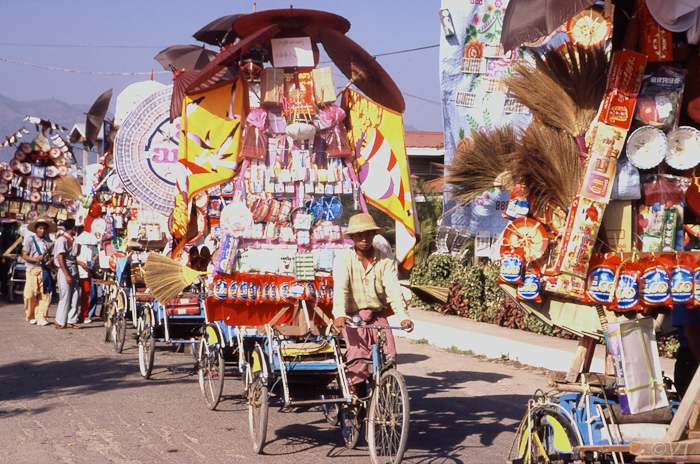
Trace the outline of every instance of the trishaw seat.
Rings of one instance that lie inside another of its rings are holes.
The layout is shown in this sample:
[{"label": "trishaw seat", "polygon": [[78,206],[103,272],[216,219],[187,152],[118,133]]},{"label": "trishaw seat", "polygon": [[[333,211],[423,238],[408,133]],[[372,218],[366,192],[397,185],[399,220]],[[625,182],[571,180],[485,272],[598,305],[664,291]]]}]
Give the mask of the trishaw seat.
[{"label": "trishaw seat", "polygon": [[286,357],[307,356],[325,354],[332,354],[334,351],[333,347],[326,339],[319,342],[313,342],[295,343],[283,344],[280,346],[281,354]]}]

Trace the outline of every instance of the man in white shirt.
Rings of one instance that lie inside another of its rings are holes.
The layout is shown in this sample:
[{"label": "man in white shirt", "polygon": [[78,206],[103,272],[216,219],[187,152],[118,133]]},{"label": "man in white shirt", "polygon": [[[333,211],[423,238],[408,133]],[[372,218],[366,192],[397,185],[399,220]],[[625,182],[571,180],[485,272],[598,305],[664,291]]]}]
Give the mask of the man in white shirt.
[{"label": "man in white shirt", "polygon": [[59,302],[55,322],[56,329],[71,328],[80,328],[76,325],[78,322],[79,313],[78,300],[78,289],[79,281],[77,259],[77,243],[75,243],[76,228],[74,219],[67,219],[64,223],[65,233],[60,236],[56,241],[54,249],[54,256],[55,264],[59,267],[58,276]]}]

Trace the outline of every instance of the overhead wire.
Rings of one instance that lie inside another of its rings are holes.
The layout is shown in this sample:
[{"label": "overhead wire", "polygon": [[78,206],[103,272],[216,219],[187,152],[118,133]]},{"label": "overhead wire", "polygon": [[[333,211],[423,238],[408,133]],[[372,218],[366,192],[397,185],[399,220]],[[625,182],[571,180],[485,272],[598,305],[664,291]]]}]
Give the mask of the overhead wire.
[{"label": "overhead wire", "polygon": [[[47,66],[24,62],[0,57],[0,61],[26,66],[55,71],[92,75],[117,76],[134,76],[143,75],[170,74],[171,71],[122,72],[111,72],[89,71],[78,70]],[[132,46],[110,45],[66,45],[50,44],[52,45],[6,43],[0,42],[0,46],[16,46],[39,47],[78,48],[149,48],[160,49],[165,48],[162,46]],[[388,56],[430,49],[439,47],[439,44],[428,46],[401,50],[374,55],[375,57]],[[409,97],[433,104],[439,105],[442,103],[439,102],[403,92],[405,96]],[[325,61],[319,64],[327,63]]]},{"label": "overhead wire", "polygon": [[112,75],[116,76],[137,75],[166,74],[164,73],[172,74],[172,72],[170,71],[126,72],[122,72],[118,73],[112,72],[85,71],[39,65],[17,61],[0,57],[0,61],[10,62],[11,63],[43,69],[66,72],[96,75]]},{"label": "overhead wire", "polygon": [[[63,68],[46,66],[14,60],[6,58],[0,57],[0,61],[3,61],[15,64],[43,69],[65,72],[84,74],[103,75],[150,75],[152,72],[122,72],[118,73],[112,72],[86,71]],[[60,45],[54,44],[50,45],[38,44],[26,44],[6,43],[0,42],[0,46],[16,46],[39,47],[79,48],[147,48],[162,49],[162,46],[126,46],[112,45]],[[374,55],[375,57],[382,56],[387,56],[417,51],[439,47],[439,45],[428,46],[401,50]],[[171,73],[171,71],[154,71],[153,74],[164,74]]]}]

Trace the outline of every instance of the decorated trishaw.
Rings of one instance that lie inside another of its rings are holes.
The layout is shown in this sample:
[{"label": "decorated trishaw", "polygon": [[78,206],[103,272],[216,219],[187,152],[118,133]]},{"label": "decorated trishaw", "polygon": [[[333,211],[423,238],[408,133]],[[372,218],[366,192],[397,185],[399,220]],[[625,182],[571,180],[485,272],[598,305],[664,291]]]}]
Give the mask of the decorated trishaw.
[{"label": "decorated trishaw", "polygon": [[[197,363],[202,394],[208,407],[215,408],[221,399],[225,379],[234,374],[243,379],[254,451],[261,453],[267,438],[269,405],[279,401],[281,408],[322,407],[330,423],[340,423],[345,445],[354,447],[366,422],[373,462],[400,462],[406,446],[409,412],[406,384],[384,351],[384,332],[379,336],[373,359],[357,360],[371,365],[374,380],[360,399],[350,393],[345,376],[344,340],[332,327],[333,261],[336,252],[352,244],[342,236],[346,220],[356,211],[368,212],[368,202],[397,221],[397,255],[399,264],[409,270],[417,232],[403,136],[403,97],[392,80],[368,53],[346,36],[350,23],[340,16],[318,11],[291,9],[265,11],[239,16],[228,32],[240,40],[228,42],[210,63],[198,70],[175,70],[174,82],[167,100],[171,124],[179,124],[180,132],[160,139],[179,142],[176,158],[168,159],[174,190],[169,226],[172,237],[169,258],[151,252],[145,263],[145,282],[159,305],[172,300],[195,280],[205,278],[211,293],[204,303],[205,321]],[[187,245],[202,235],[214,258],[208,271],[184,266]],[[318,67],[320,44],[348,79],[340,102],[330,67]],[[148,341],[147,320],[139,330],[139,346]],[[366,96],[349,88],[355,84]]]},{"label": "decorated trishaw", "polygon": [[[680,50],[671,33],[658,22],[660,2],[640,1],[615,9],[615,15],[628,14],[633,18],[614,31],[611,4],[575,8],[543,7],[542,15],[561,27],[546,31],[533,24],[524,28],[526,3],[513,0],[496,20],[504,51],[480,54],[480,28],[467,29],[467,48],[476,54],[463,54],[463,70],[473,75],[473,93],[485,82],[477,64],[491,60],[507,69],[501,82],[507,93],[505,115],[518,106],[520,115],[498,129],[475,128],[457,145],[445,179],[454,186],[454,197],[471,203],[472,211],[506,191],[510,197],[497,214],[507,221],[495,251],[500,255],[500,288],[527,313],[578,336],[580,342],[569,370],[550,380],[551,392],[538,392],[529,403],[508,459],[512,462],[699,462],[700,454],[695,448],[696,409],[700,395],[700,377],[696,376],[681,399],[671,380],[661,372],[656,335],[672,334],[671,319],[700,303],[700,276],[697,257],[697,168],[700,158],[697,104],[697,72],[682,65],[697,60],[697,37],[680,40],[691,49]],[[595,345],[603,343],[607,354],[604,372],[590,372]]]}]

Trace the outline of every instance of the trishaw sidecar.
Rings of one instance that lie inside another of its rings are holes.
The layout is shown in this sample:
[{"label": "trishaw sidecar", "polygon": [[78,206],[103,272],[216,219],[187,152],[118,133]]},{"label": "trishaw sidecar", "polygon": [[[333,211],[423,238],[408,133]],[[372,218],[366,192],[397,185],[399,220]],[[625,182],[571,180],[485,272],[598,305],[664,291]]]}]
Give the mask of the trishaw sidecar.
[{"label": "trishaw sidecar", "polygon": [[[183,293],[163,306],[156,300],[143,304],[140,317],[138,318],[137,329],[139,356],[139,365],[142,376],[147,379],[151,376],[153,365],[156,341],[171,344],[186,344],[195,345],[199,343],[205,323],[205,315],[203,302],[205,297],[199,293]],[[193,345],[193,353],[198,351]]]}]

